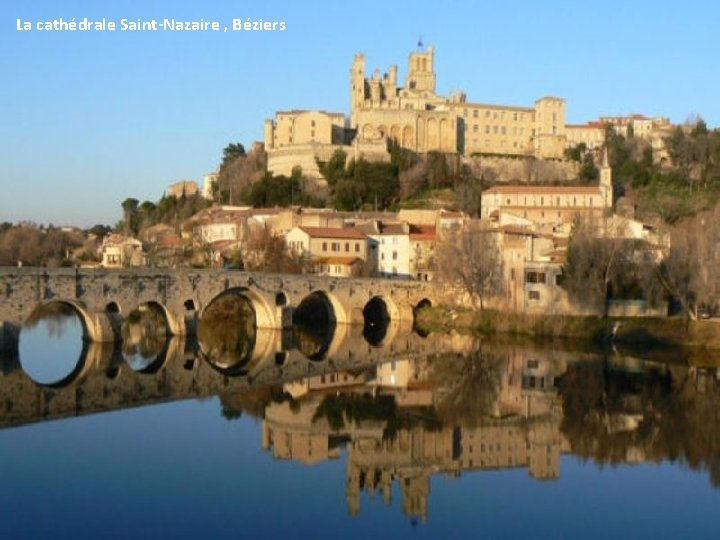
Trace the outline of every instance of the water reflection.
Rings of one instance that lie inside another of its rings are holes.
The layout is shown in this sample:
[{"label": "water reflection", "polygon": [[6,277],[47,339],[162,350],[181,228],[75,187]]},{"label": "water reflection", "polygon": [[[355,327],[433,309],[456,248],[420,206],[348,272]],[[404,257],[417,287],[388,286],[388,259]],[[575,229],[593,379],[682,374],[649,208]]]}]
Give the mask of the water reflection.
[{"label": "water reflection", "polygon": [[86,345],[83,341],[83,327],[79,316],[70,305],[53,301],[36,309],[21,330],[18,349],[21,369],[35,382],[44,385],[61,385],[75,377],[84,368]]},{"label": "water reflection", "polygon": [[164,359],[164,350],[169,337],[168,326],[164,315],[159,308],[150,304],[144,304],[131,312],[125,320],[121,328],[122,342],[122,355],[132,369],[139,372],[154,373],[160,368]]},{"label": "water reflection", "polygon": [[202,353],[208,362],[223,372],[229,374],[242,374],[247,373],[245,369],[251,358],[255,344],[256,334],[255,314],[251,304],[248,300],[240,296],[232,294],[227,294],[217,299],[207,307],[198,326],[198,339]]},{"label": "water reflection", "polygon": [[[261,421],[260,446],[275,458],[306,464],[345,458],[345,501],[350,515],[360,514],[367,494],[380,493],[386,503],[393,504],[393,493],[400,493],[402,511],[420,522],[430,518],[431,480],[437,474],[455,476],[505,468],[525,469],[532,479],[553,480],[562,476],[561,456],[572,455],[601,464],[635,464],[643,462],[679,461],[692,469],[707,472],[711,485],[720,486],[720,373],[717,368],[655,362],[615,354],[605,356],[581,350],[544,349],[532,345],[478,342],[468,338],[432,335],[426,338],[400,333],[383,349],[369,345],[359,332],[336,332],[325,349],[326,362],[307,361],[306,351],[278,359],[279,346],[289,344],[277,333],[256,330],[249,321],[250,310],[230,299],[204,320],[216,323],[201,329],[202,355],[215,359],[212,367],[197,359],[196,351],[176,337],[158,354],[166,359],[155,376],[119,369],[122,363],[112,345],[89,345],[77,365],[91,366],[71,389],[38,390],[12,371],[0,378],[0,388],[6,400],[0,404],[0,422],[3,426],[171,400],[221,395],[222,415],[230,420],[249,415]],[[67,336],[74,327],[75,342],[81,344],[81,324],[67,311],[68,323],[53,322],[47,334]],[[155,333],[128,327],[128,338]],[[158,351],[138,340],[138,350]],[[44,380],[56,383],[61,374]],[[383,361],[373,361],[378,350]],[[141,316],[134,324],[142,328]]]},{"label": "water reflection", "polygon": [[328,298],[320,292],[314,292],[304,299],[297,307],[293,313],[293,339],[295,347],[306,357],[311,360],[320,361],[326,358],[337,329],[333,308]]}]

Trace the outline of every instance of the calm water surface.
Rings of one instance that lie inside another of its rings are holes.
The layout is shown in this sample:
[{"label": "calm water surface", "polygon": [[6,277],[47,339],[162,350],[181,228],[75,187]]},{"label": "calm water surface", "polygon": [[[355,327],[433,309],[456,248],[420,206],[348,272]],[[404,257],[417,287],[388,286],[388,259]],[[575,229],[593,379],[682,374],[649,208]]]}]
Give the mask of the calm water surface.
[{"label": "calm water surface", "polygon": [[0,380],[0,510],[3,538],[34,537],[329,537],[354,538],[386,537],[591,538],[717,538],[720,534],[720,387],[716,368],[652,362],[615,353],[596,355],[566,343],[564,350],[517,344],[487,344],[459,337],[419,336],[390,331],[379,347],[369,345],[361,329],[330,338],[296,331],[289,336],[201,329],[199,344],[168,339],[150,312],[137,315],[123,332],[123,345],[82,345],[82,327],[72,313],[56,313],[23,330],[17,355],[3,356]]}]

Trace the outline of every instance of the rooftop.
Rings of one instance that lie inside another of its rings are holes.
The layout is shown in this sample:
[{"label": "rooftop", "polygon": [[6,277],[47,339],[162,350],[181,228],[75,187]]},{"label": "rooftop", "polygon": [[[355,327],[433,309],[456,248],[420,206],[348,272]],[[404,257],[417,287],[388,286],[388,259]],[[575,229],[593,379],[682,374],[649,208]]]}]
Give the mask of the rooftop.
[{"label": "rooftop", "polygon": [[600,193],[600,186],[550,186],[528,185],[505,185],[503,186],[495,186],[484,191],[482,195],[489,194],[519,194],[523,193],[532,194],[574,194],[572,193],[594,195]]},{"label": "rooftop", "polygon": [[302,226],[298,228],[310,236],[316,238],[331,238],[354,239],[365,239],[366,235],[360,231],[354,228],[341,228],[319,227],[312,227]]}]

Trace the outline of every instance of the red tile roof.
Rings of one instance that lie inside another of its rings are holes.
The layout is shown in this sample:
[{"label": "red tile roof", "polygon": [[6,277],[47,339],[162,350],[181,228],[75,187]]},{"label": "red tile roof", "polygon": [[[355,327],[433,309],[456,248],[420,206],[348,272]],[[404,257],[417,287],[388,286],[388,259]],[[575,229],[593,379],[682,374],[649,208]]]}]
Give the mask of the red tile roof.
[{"label": "red tile roof", "polygon": [[567,193],[588,194],[593,195],[600,194],[600,190],[599,186],[549,186],[529,185],[525,186],[519,185],[504,185],[502,186],[495,186],[484,191],[482,195],[489,194],[518,194],[522,193],[535,194],[563,194]]},{"label": "red tile roof", "polygon": [[314,259],[314,263],[327,264],[332,264],[339,265],[350,266],[358,262],[362,262],[362,259],[355,257],[321,257]]},{"label": "red tile roof", "polygon": [[437,232],[435,226],[429,225],[418,225],[410,224],[410,239],[416,241],[433,241],[437,239]]},{"label": "red tile roof", "polygon": [[316,238],[356,239],[365,239],[366,235],[357,229],[349,228],[312,227],[301,226],[299,228],[310,236]]}]

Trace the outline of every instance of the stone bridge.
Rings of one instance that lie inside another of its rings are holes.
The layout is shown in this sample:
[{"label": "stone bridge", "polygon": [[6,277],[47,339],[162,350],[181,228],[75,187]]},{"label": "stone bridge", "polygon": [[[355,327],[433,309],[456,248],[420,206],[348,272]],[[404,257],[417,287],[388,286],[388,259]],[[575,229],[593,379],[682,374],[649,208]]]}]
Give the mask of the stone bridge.
[{"label": "stone bridge", "polygon": [[279,348],[281,331],[265,330],[259,332],[252,358],[242,371],[236,371],[231,375],[207,360],[197,348],[189,347],[186,338],[175,336],[169,339],[164,351],[154,362],[143,369],[135,371],[122,357],[118,343],[86,342],[75,369],[63,380],[51,385],[42,385],[35,382],[23,371],[16,354],[0,354],[0,428],[89,414],[162,402],[207,397],[220,394],[250,392],[258,388],[286,383],[341,370],[373,369],[376,365],[395,360],[411,360],[447,353],[463,354],[472,351],[477,345],[474,339],[468,336],[434,334],[424,337],[414,333],[395,333],[394,339],[380,346],[372,346],[365,340],[360,327],[347,325],[346,332],[338,333],[327,356],[321,361],[310,360],[296,349],[286,350]]},{"label": "stone bridge", "polygon": [[20,268],[0,268],[0,349],[16,350],[20,328],[39,307],[58,302],[71,306],[82,321],[84,337],[89,342],[119,341],[122,322],[132,311],[144,305],[150,305],[163,313],[170,333],[174,335],[192,334],[205,309],[217,298],[228,293],[240,295],[249,301],[254,311],[256,328],[281,329],[291,327],[295,310],[310,302],[322,302],[328,311],[327,318],[338,326],[363,323],[369,305],[381,310],[391,322],[412,324],[415,309],[419,306],[455,300],[451,292],[438,284],[427,282],[369,279],[353,279],[311,275],[285,275],[216,270],[159,270],[155,269],[111,270]]}]

